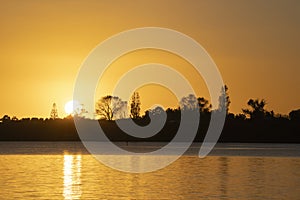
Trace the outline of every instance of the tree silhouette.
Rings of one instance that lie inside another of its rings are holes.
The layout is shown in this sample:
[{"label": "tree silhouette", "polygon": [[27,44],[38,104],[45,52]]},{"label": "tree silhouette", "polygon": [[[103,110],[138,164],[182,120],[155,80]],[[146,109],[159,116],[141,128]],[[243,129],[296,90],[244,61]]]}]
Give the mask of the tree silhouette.
[{"label": "tree silhouette", "polygon": [[243,113],[247,116],[248,116],[252,119],[264,119],[265,116],[267,112],[264,107],[265,107],[267,103],[266,102],[263,98],[262,100],[257,99],[253,100],[254,99],[250,99],[247,104],[247,105],[251,107],[251,109],[242,109]]},{"label": "tree silhouette", "polygon": [[108,95],[104,97],[100,98],[96,104],[96,114],[101,117],[100,118],[108,120],[112,120],[114,117],[114,116],[118,114],[124,105],[119,97]]},{"label": "tree silhouette", "polygon": [[53,103],[53,106],[50,113],[50,118],[53,119],[53,120],[58,118],[58,113],[56,103]]},{"label": "tree silhouette", "polygon": [[114,116],[115,119],[123,119],[128,117],[128,112],[127,101],[122,101],[122,99],[119,105],[119,107],[120,107],[118,111]]},{"label": "tree silhouette", "polygon": [[174,108],[176,109],[172,108],[167,108],[166,111],[167,115],[169,120],[174,120],[172,121],[180,120],[181,116],[180,108]]},{"label": "tree silhouette", "polygon": [[219,98],[219,111],[221,111],[221,112],[225,110],[226,112],[227,113],[228,113],[230,104],[231,103],[228,91],[228,89],[227,85],[224,85],[224,87],[222,87],[221,92],[221,94]]},{"label": "tree silhouette", "polygon": [[130,113],[131,111],[131,116],[133,119],[137,119],[140,118],[140,109],[141,111],[140,106],[141,106],[140,97],[138,92],[134,92],[131,98],[131,102],[130,107],[131,105]]},{"label": "tree silhouette", "polygon": [[201,113],[206,113],[210,112],[211,106],[212,105],[208,103],[210,102],[203,97],[198,97],[200,98],[197,98],[199,110]]},{"label": "tree silhouette", "polygon": [[195,95],[191,94],[190,94],[187,96],[182,98],[180,102],[180,109],[183,111],[194,111],[199,109],[198,101]]},{"label": "tree silhouette", "polygon": [[300,109],[296,110],[294,110],[289,113],[289,116],[290,120],[295,121],[300,121]]},{"label": "tree silhouette", "polygon": [[10,119],[15,122],[19,120],[18,119],[16,116],[14,116]]},{"label": "tree silhouette", "polygon": [[150,109],[148,113],[149,113],[149,115],[153,116],[157,116],[161,115],[164,111],[164,109],[162,107],[158,106],[153,109]]},{"label": "tree silhouette", "polygon": [[11,120],[10,116],[6,115],[4,115],[0,120],[0,121],[5,122],[7,122]]}]

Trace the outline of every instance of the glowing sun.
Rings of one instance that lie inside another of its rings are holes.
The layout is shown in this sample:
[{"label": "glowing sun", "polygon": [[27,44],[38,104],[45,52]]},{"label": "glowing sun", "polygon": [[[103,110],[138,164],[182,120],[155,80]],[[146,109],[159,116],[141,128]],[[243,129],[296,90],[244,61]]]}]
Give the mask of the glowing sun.
[{"label": "glowing sun", "polygon": [[72,114],[74,114],[80,106],[79,102],[75,100],[70,100],[72,101],[69,101],[66,103],[64,108],[66,113],[69,115]]}]

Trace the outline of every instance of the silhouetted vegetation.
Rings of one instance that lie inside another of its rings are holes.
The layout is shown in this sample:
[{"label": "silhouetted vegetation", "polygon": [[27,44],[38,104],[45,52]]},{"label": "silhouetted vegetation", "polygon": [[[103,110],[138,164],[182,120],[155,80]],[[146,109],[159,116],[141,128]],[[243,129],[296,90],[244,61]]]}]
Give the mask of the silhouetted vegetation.
[{"label": "silhouetted vegetation", "polygon": [[289,113],[289,117],[292,121],[296,121],[300,122],[300,109],[296,110],[294,110]]},{"label": "silhouetted vegetation", "polygon": [[[131,97],[130,112],[130,117],[134,119],[134,122],[141,126],[145,126],[151,122],[151,119],[161,119],[164,113],[166,117],[166,123],[159,133],[149,138],[144,139],[140,138],[136,138],[125,133],[116,125],[116,120],[129,120],[126,112],[127,104],[118,97],[106,96],[100,99],[96,105],[96,113],[100,119],[86,119],[80,115],[69,116],[63,119],[58,119],[55,103],[51,111],[50,119],[34,118],[24,118],[20,119],[6,115],[0,119],[0,141],[80,141],[74,124],[73,117],[88,122],[93,120],[97,120],[108,137],[113,141],[171,141],[174,137],[179,127],[181,118],[181,112],[192,111],[199,111],[200,117],[199,128],[194,142],[201,142],[205,137],[213,110],[211,104],[203,97],[197,97],[192,94],[182,98],[178,108],[170,108],[163,110],[160,106],[146,111],[144,115],[140,117],[140,108],[141,102],[137,92]],[[242,109],[242,113],[238,114],[234,114],[229,112],[230,101],[228,91],[228,87],[224,86],[221,91],[218,110],[222,109],[226,109],[227,116],[224,127],[219,142],[258,142],[281,143],[300,143],[300,109],[291,111],[288,116],[276,114],[272,111],[266,110],[266,101],[263,99],[250,99],[247,103],[248,108]]]},{"label": "silhouetted vegetation", "polygon": [[229,111],[229,107],[231,102],[230,99],[228,91],[228,87],[226,85],[222,88],[221,89],[221,93],[219,99],[219,111],[226,111],[227,114]]},{"label": "silhouetted vegetation", "polygon": [[131,98],[131,102],[130,106],[131,118],[136,119],[140,118],[140,109],[141,111],[140,105],[141,107],[140,97],[138,92],[134,92]]},{"label": "silhouetted vegetation", "polygon": [[96,113],[101,119],[105,119],[110,121],[114,119],[117,119],[126,117],[124,113],[123,114],[124,106],[127,106],[127,103],[123,101],[118,97],[109,95],[108,95],[104,97],[100,98],[96,104]]},{"label": "silhouetted vegetation", "polygon": [[265,110],[266,102],[263,98],[262,100],[256,99],[257,100],[250,99],[247,104],[252,108],[250,109],[242,109],[242,110],[245,115],[250,117],[250,119],[252,119],[261,120],[265,118],[267,114],[267,111]]},{"label": "silhouetted vegetation", "polygon": [[54,120],[54,119],[58,119],[58,113],[56,105],[56,103],[53,103],[53,107],[50,113],[50,118]]}]

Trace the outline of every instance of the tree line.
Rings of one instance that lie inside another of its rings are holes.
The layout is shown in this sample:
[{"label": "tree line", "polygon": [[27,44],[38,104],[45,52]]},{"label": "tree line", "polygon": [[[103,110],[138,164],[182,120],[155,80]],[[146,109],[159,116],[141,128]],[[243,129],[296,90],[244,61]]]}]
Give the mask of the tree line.
[{"label": "tree line", "polygon": [[[1,118],[0,123],[0,141],[80,141],[74,122],[73,117],[88,123],[97,121],[101,126],[107,137],[112,141],[159,141],[170,142],[175,136],[180,126],[181,114],[185,112],[200,112],[200,117],[199,126],[194,142],[201,142],[205,138],[210,122],[212,112],[225,112],[227,117],[220,137],[218,142],[262,142],[285,143],[300,143],[300,110],[294,110],[290,112],[288,116],[277,114],[266,109],[267,102],[263,99],[250,99],[247,103],[247,108],[244,108],[240,114],[236,114],[230,113],[230,107],[231,103],[227,85],[220,90],[219,103],[214,109],[209,101],[203,97],[197,97],[192,94],[186,96],[181,99],[177,108],[168,108],[165,110],[160,107],[148,110],[142,115],[141,112],[141,98],[138,92],[133,93],[129,104],[118,97],[108,95],[101,98],[96,102],[96,112],[98,119],[91,119],[83,117],[86,112],[83,106],[76,110],[73,115],[62,119],[58,118],[56,105],[54,103],[51,113],[51,117],[46,119],[40,118],[25,118],[19,119],[6,115]],[[133,119],[135,123],[141,126],[146,126],[153,120],[159,120],[164,118],[161,116],[166,116],[166,121],[162,129],[155,135],[149,138],[137,138],[124,133],[118,126],[116,120],[128,120]],[[180,139],[185,143],[185,138]]]},{"label": "tree line", "polygon": [[[141,111],[141,99],[138,92],[134,92],[131,97],[130,105],[128,110],[128,103],[117,96],[107,95],[99,99],[96,103],[96,107],[95,114],[98,119],[111,121],[114,120],[130,118],[135,119],[139,119],[147,117],[147,115],[157,115],[163,112],[175,115],[179,118],[180,112],[189,111],[199,111],[203,115],[209,115],[213,111],[212,106],[206,98],[202,97],[196,97],[195,95],[191,94],[182,98],[179,103],[178,107],[174,109],[168,107],[165,111],[160,107],[155,107],[157,108],[147,110],[142,116]],[[250,99],[247,103],[248,108],[242,109],[242,113],[236,114],[230,113],[229,108],[231,103],[227,85],[225,85],[221,90],[219,98],[219,105],[217,110],[226,112],[227,117],[245,120],[260,120],[276,118],[287,119],[295,121],[300,121],[300,109],[291,111],[288,115],[275,114],[273,110],[271,111],[266,110],[267,103],[265,99]],[[52,120],[59,119],[55,102],[50,114],[50,118],[42,119],[44,118],[22,118],[21,121],[26,121],[31,120],[35,121]],[[73,117],[79,117],[83,118],[87,112],[82,104],[80,109],[75,109],[73,113]],[[0,122],[19,121],[19,119],[15,116],[11,117],[5,114],[0,120]],[[71,115],[66,118],[72,117]]]},{"label": "tree line", "polygon": [[[153,109],[147,110],[143,116],[141,114],[141,103],[140,96],[138,92],[134,92],[131,98],[130,107],[130,116],[127,115],[127,102],[122,101],[119,97],[109,95],[101,98],[96,104],[96,113],[100,118],[105,120],[122,119],[129,117],[133,119],[138,119],[142,117],[146,117],[150,114],[154,115],[163,112],[163,109],[159,107]],[[250,99],[247,103],[248,108],[242,109],[242,113],[234,114],[229,112],[229,108],[231,103],[227,86],[225,85],[221,90],[219,101],[219,105],[217,110],[221,111],[225,111],[228,117],[240,119],[245,120],[266,120],[276,118],[283,118],[291,120],[300,120],[300,109],[291,111],[288,116],[280,114],[276,114],[273,110],[269,112],[266,108],[267,103],[265,99]],[[179,103],[179,105],[177,109],[167,108],[164,112],[171,113],[176,113],[179,118],[179,114],[176,112],[193,111],[198,111],[202,114],[205,115],[211,114],[212,110],[212,106],[206,98],[202,97],[197,97],[191,93],[190,95],[183,97]]]}]

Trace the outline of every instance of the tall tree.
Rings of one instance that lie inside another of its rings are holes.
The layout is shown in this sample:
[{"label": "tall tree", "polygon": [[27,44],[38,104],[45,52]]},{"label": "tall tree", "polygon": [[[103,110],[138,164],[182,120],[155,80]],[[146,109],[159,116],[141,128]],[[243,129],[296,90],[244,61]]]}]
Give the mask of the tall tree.
[{"label": "tall tree", "polygon": [[120,98],[115,96],[108,95],[104,97],[103,97],[97,101],[96,106],[96,114],[101,117],[100,118],[108,120],[113,120],[114,116],[118,114],[118,113],[122,108],[123,104],[121,99]]},{"label": "tall tree", "polygon": [[221,92],[221,94],[219,98],[219,109],[220,111],[224,111],[225,109],[226,113],[228,113],[230,104],[231,103],[228,91],[228,89],[227,85],[224,85],[224,87],[222,87]]},{"label": "tall tree", "polygon": [[114,117],[116,119],[121,119],[128,118],[128,110],[127,101],[121,101],[120,104],[120,108]]},{"label": "tall tree", "polygon": [[53,119],[57,119],[58,117],[58,113],[56,103],[53,103],[53,104],[50,114],[50,118]]},{"label": "tall tree", "polygon": [[131,102],[130,107],[131,105],[130,113],[131,111],[131,117],[134,119],[140,118],[140,113],[141,107],[140,109],[141,104],[140,97],[138,92],[134,92],[131,98]]}]

